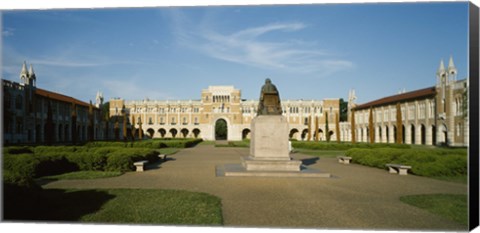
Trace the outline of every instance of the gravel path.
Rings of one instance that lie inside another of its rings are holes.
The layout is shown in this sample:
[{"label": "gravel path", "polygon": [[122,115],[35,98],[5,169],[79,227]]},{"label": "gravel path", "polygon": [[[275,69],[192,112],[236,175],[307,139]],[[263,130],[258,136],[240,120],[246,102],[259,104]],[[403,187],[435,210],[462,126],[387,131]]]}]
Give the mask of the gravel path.
[{"label": "gravel path", "polygon": [[338,163],[335,158],[316,159],[315,157],[299,154],[293,154],[293,158],[302,160],[310,167],[332,174],[333,178],[276,178],[254,177],[216,177],[215,169],[216,165],[240,163],[240,157],[249,153],[247,148],[216,148],[211,145],[199,145],[195,147],[182,150],[173,156],[166,162],[149,166],[144,173],[130,172],[118,177],[92,180],[62,180],[45,184],[43,188],[77,188],[81,189],[100,188],[137,188],[160,189],[177,189],[209,193],[222,198],[224,225],[231,227],[308,228],[325,229],[364,229],[387,230],[395,229],[412,230],[467,230],[464,226],[421,209],[402,203],[398,198],[405,195],[442,193],[467,194],[467,185],[443,181],[411,175],[405,176],[390,174],[385,170],[352,164],[346,165]]}]

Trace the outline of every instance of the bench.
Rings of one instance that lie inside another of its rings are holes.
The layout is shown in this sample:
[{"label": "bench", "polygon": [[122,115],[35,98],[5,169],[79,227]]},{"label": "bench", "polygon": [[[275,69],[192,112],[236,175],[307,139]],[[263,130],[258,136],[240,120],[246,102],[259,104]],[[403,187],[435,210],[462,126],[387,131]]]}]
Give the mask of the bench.
[{"label": "bench", "polygon": [[136,167],[136,171],[139,172],[143,172],[144,170],[144,165],[149,162],[146,160],[142,160],[144,161],[140,161],[134,162],[134,164]]},{"label": "bench", "polygon": [[389,169],[389,173],[393,173],[401,175],[407,175],[408,173],[408,169],[411,169],[411,166],[396,164],[386,164],[386,165]]},{"label": "bench", "polygon": [[158,156],[161,160],[166,161],[167,159],[167,154],[159,154]]},{"label": "bench", "polygon": [[338,156],[337,159],[338,157],[338,162],[341,163],[345,164],[349,164],[351,159],[352,159],[351,157],[343,156]]}]

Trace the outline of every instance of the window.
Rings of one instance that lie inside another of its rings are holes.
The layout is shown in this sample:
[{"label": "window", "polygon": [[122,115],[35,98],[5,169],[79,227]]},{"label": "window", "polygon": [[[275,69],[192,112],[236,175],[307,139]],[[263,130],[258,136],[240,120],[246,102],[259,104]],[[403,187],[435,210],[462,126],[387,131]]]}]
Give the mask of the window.
[{"label": "window", "polygon": [[21,95],[17,95],[15,102],[16,108],[17,109],[22,109],[23,99]]}]

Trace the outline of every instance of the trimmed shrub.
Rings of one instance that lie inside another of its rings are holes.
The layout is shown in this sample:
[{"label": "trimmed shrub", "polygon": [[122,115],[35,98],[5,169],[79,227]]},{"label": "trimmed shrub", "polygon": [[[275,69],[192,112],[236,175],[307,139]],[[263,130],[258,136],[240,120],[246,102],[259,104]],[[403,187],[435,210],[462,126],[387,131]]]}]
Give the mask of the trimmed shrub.
[{"label": "trimmed shrub", "polygon": [[66,153],[75,152],[77,149],[77,147],[73,146],[38,146],[34,148],[33,152],[37,155],[45,155],[59,153]]},{"label": "trimmed shrub", "polygon": [[355,149],[351,149],[346,152],[346,155],[352,157],[352,162],[368,166],[386,169],[385,165],[388,163],[392,163],[408,165],[412,166],[411,173],[422,176],[433,177],[447,176],[447,177],[467,175],[467,157],[463,150],[448,150],[426,149],[399,149],[393,148],[365,149],[357,148]]},{"label": "trimmed shrub", "polygon": [[149,160],[149,162],[153,162],[158,161],[159,152],[150,149],[130,148],[120,150],[113,152],[108,156],[106,170],[109,171],[118,171],[122,172],[131,171],[135,170],[134,162],[144,160]]},{"label": "trimmed shrub", "polygon": [[65,152],[56,152],[58,153],[53,153],[41,155],[35,155],[38,159],[39,163],[35,169],[35,177],[48,176],[52,175],[56,175],[68,172],[76,171],[80,168],[76,164],[71,162],[67,158],[72,152],[69,153]]},{"label": "trimmed shrub", "polygon": [[3,153],[4,155],[9,154],[32,154],[33,152],[33,151],[32,147],[24,146],[10,146],[8,147],[4,147],[3,149]]},{"label": "trimmed shrub", "polygon": [[324,142],[302,141],[292,141],[292,146],[295,148],[299,148],[317,150],[346,150],[354,148],[396,148],[407,149],[411,148],[410,145],[400,144],[378,143],[372,143],[374,144],[366,143],[354,143],[356,144],[348,143],[338,143],[332,142],[328,143]]},{"label": "trimmed shrub", "polygon": [[3,160],[3,178],[4,184],[9,184],[21,186],[30,187],[35,186],[34,184],[33,177],[35,176],[36,168],[40,162],[37,157],[36,157],[31,154],[19,154],[17,155],[4,155]]}]

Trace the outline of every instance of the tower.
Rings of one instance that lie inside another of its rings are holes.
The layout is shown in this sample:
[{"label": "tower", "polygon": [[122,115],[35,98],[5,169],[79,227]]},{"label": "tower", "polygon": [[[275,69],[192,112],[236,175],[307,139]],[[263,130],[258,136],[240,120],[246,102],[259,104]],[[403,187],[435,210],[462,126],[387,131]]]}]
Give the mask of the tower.
[{"label": "tower", "polygon": [[28,73],[27,68],[26,61],[24,61],[20,74],[20,77],[21,83],[26,84],[28,81],[29,76]]},{"label": "tower", "polygon": [[455,82],[457,77],[457,70],[455,66],[453,61],[453,57],[451,55],[449,61],[449,62],[447,70],[450,83],[451,82]]},{"label": "tower", "polygon": [[100,108],[101,105],[103,105],[104,97],[103,98],[103,93],[102,93],[99,91],[97,91],[96,98],[95,106],[98,108]]}]

